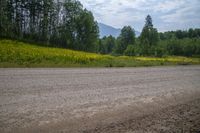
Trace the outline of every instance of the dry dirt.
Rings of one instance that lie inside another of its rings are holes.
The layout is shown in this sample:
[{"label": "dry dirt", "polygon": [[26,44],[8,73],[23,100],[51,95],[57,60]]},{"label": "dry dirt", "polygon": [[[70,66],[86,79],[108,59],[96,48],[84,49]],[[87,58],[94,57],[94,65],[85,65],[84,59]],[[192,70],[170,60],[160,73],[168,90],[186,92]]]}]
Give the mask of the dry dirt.
[{"label": "dry dirt", "polygon": [[159,132],[174,133],[196,133],[200,132],[200,66],[177,66],[175,67],[158,67],[136,68],[108,68],[54,69],[45,69],[41,68],[35,69],[0,69],[0,133],[37,133],[80,133],[103,133],[101,132],[110,133],[141,133],[146,132],[155,133]]}]

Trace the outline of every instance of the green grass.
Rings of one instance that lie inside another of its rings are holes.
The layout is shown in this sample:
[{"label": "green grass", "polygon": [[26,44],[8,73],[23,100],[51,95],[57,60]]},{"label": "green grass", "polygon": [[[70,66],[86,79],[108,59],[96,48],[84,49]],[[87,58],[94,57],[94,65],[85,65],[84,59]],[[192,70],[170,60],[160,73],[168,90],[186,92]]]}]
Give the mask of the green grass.
[{"label": "green grass", "polygon": [[173,57],[158,58],[152,57],[132,57],[122,56],[116,57],[108,55],[103,55],[83,52],[65,49],[44,47],[31,44],[29,44],[17,41],[5,40],[0,40],[0,67],[128,67],[145,66],[149,66],[172,65],[183,65],[196,64],[200,64],[200,58]]}]

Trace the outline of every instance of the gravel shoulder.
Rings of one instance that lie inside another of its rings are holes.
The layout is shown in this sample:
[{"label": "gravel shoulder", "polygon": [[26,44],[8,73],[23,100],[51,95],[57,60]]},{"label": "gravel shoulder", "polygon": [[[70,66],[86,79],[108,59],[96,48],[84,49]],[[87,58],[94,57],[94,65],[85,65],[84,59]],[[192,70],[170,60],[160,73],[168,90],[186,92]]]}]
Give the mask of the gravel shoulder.
[{"label": "gravel shoulder", "polygon": [[41,68],[31,69],[0,69],[0,132],[4,133],[13,132],[56,132],[60,133],[77,132],[123,132],[127,133],[142,132],[196,132],[200,131],[200,66],[178,66],[174,67],[120,68],[109,68],[55,69],[45,69]]}]

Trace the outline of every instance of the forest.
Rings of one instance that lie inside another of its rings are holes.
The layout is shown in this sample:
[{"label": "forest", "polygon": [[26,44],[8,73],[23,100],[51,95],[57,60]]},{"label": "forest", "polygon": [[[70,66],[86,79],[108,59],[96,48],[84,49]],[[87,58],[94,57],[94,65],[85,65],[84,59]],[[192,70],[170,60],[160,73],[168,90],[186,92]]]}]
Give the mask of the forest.
[{"label": "forest", "polygon": [[100,38],[98,24],[93,15],[92,12],[85,9],[81,3],[77,0],[68,0],[62,1],[56,0],[1,0],[0,9],[0,39],[9,39],[22,41],[32,43],[36,43],[43,46],[64,48],[82,51],[104,54],[108,54],[116,56],[122,55],[133,56],[152,56],[161,57],[170,55],[181,56],[187,56],[200,57],[200,29],[194,29],[171,31],[161,33],[154,27],[152,18],[149,14],[145,19],[145,23],[140,36],[136,37],[134,28],[130,26],[124,26],[119,37],[115,38],[111,36]]}]

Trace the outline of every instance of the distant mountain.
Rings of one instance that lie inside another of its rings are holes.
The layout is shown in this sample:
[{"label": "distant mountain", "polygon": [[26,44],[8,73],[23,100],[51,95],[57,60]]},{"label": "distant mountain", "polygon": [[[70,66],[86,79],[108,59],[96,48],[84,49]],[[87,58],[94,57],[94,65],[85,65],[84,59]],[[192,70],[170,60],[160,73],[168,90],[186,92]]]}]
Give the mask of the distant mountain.
[{"label": "distant mountain", "polygon": [[118,37],[121,31],[121,29],[117,29],[111,26],[106,25],[102,23],[98,23],[100,34],[101,39],[102,37],[111,35],[115,37]]},{"label": "distant mountain", "polygon": [[[102,23],[98,23],[100,34],[101,39],[102,37],[112,35],[114,37],[118,37],[120,35],[121,29],[118,29],[108,25]],[[136,31],[135,31],[137,38],[140,34],[140,32]]]}]

